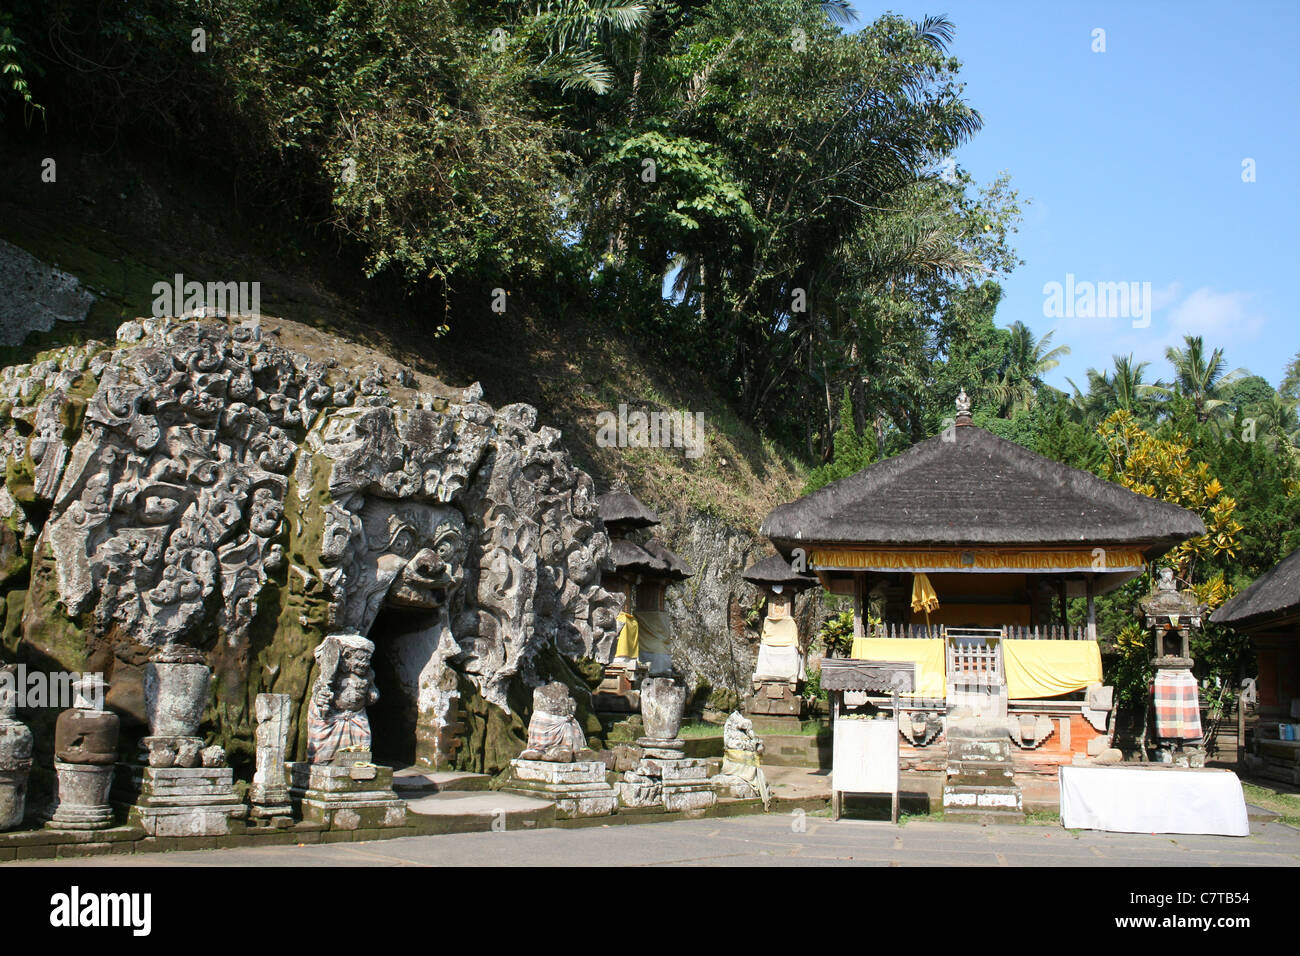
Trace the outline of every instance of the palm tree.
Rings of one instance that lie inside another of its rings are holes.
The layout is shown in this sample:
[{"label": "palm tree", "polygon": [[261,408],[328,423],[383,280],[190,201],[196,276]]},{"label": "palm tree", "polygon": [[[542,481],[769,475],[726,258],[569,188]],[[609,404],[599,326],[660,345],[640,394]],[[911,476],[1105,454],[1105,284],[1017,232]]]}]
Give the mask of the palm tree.
[{"label": "palm tree", "polygon": [[542,77],[556,83],[564,90],[579,89],[598,94],[608,92],[615,79],[612,68],[595,50],[601,46],[608,46],[611,37],[636,31],[650,21],[655,4],[644,0],[546,0],[539,2],[518,4],[526,35],[542,47],[538,57],[538,69]]},{"label": "palm tree", "polygon": [[987,389],[1001,407],[1001,414],[1008,418],[1017,411],[1026,410],[1032,406],[1036,390],[1043,386],[1042,376],[1060,365],[1060,357],[1070,354],[1070,347],[1065,345],[1050,347],[1054,331],[1035,339],[1032,331],[1023,322],[1017,321],[1009,328],[1010,335],[1007,365],[998,382]]},{"label": "palm tree", "polygon": [[1224,407],[1225,401],[1219,397],[1222,389],[1248,374],[1240,368],[1226,373],[1223,349],[1215,349],[1206,357],[1202,336],[1184,336],[1185,348],[1170,347],[1166,352],[1166,357],[1174,367],[1174,379],[1171,385],[1152,386],[1152,390],[1166,397],[1178,395],[1188,398],[1192,402],[1198,421],[1206,423],[1218,409]]}]

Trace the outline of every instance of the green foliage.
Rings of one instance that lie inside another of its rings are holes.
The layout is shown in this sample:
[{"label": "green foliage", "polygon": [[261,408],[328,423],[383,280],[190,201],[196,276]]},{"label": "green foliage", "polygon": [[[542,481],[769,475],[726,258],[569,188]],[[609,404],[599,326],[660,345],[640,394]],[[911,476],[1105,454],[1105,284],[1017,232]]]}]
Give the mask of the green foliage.
[{"label": "green foliage", "polygon": [[870,435],[859,434],[854,422],[852,402],[846,385],[840,404],[839,425],[834,437],[834,454],[831,461],[811,472],[803,493],[807,494],[843,477],[853,474],[872,463],[876,457],[875,443]]},{"label": "green foliage", "polygon": [[850,657],[853,641],[853,611],[842,611],[826,619],[816,637],[814,645],[823,648],[830,657]]}]

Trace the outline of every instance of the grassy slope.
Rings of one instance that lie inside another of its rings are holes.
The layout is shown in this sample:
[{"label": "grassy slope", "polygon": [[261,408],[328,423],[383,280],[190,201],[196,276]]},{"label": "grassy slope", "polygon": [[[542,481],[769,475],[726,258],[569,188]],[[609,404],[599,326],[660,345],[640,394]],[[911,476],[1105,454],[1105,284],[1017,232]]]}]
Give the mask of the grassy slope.
[{"label": "grassy slope", "polygon": [[[101,296],[84,325],[62,324],[47,333],[32,334],[22,346],[0,350],[0,366],[26,361],[41,350],[94,337],[110,341],[119,322],[150,313],[153,284],[180,272],[189,280],[261,282],[262,313],[287,318],[378,351],[418,371],[455,387],[481,380],[487,399],[497,405],[523,401],[539,407],[541,423],[561,428],[567,447],[602,486],[621,478],[655,507],[711,514],[752,533],[772,506],[797,496],[803,482],[799,464],[738,420],[726,405],[688,374],[658,366],[596,316],[552,305],[530,288],[512,289],[506,314],[490,311],[490,290],[460,290],[450,313],[451,334],[436,339],[429,330],[447,320],[441,305],[401,299],[362,278],[359,263],[339,251],[322,231],[243,207],[229,181],[206,179],[189,168],[163,170],[152,164],[47,145],[40,149],[7,144],[0,157],[0,236],[76,276]],[[600,448],[596,442],[598,412],[616,409],[620,401],[643,409],[704,411],[708,449],[692,460],[680,450]],[[284,322],[285,344],[330,352],[337,343]],[[58,158],[58,182],[40,182],[40,158],[51,153]],[[340,360],[373,361],[370,350],[345,349]]]}]

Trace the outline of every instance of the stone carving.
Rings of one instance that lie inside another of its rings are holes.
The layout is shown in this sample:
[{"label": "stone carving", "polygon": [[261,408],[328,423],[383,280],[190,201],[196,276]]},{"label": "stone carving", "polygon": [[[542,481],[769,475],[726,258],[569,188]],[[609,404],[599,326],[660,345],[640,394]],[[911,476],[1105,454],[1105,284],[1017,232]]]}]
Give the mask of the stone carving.
[{"label": "stone carving", "polygon": [[737,711],[729,715],[724,727],[723,739],[724,747],[724,757],[720,773],[712,778],[713,786],[738,798],[745,799],[761,798],[765,809],[770,806],[771,794],[761,767],[760,756],[763,751],[763,742],[754,735],[752,722]]},{"label": "stone carving", "polygon": [[[34,653],[61,653],[47,625],[52,622],[84,643],[109,635],[120,660],[139,659],[141,651],[183,645],[201,649],[227,694],[213,713],[217,731],[248,735],[250,704],[260,689],[289,693],[297,708],[311,692],[298,660],[327,634],[367,635],[396,666],[402,694],[416,704],[421,732],[432,737],[457,693],[454,670],[468,676],[487,701],[507,710],[507,689],[517,675],[536,685],[530,661],[545,645],[571,656],[612,656],[617,600],[598,586],[610,545],[597,516],[593,481],[574,466],[555,429],[538,426],[535,409],[521,404],[492,409],[474,385],[452,398],[422,394],[413,406],[398,406],[388,394],[384,371],[348,371],[285,349],[264,333],[260,319],[141,319],[120,326],[115,348],[94,341],[0,373],[0,464],[9,476],[0,497],[0,552],[17,554],[30,578],[22,639]],[[188,768],[200,759],[188,745],[160,740],[155,759]],[[421,616],[417,623],[391,638],[378,622],[386,608]],[[284,623],[310,635],[303,643]]]},{"label": "stone carving", "polygon": [[74,682],[74,707],[61,713],[56,723],[55,744],[56,795],[49,826],[60,829],[79,829],[90,830],[112,827],[113,813],[109,799],[117,753],[120,718],[116,715],[103,709],[105,686],[101,676],[91,675]]},{"label": "stone carving", "polygon": [[20,826],[25,816],[28,780],[31,771],[33,738],[29,729],[15,717],[16,705],[14,690],[16,686],[15,670],[11,665],[0,670],[9,674],[0,673],[0,832]]},{"label": "stone carving", "polygon": [[330,635],[317,647],[315,655],[320,671],[314,686],[308,720],[308,763],[329,764],[342,752],[370,752],[372,737],[366,708],[379,700],[372,669],[373,643],[360,635]]},{"label": "stone carving", "polygon": [[285,767],[291,716],[291,698],[284,694],[259,694],[255,700],[256,734],[256,768],[249,793],[252,817],[260,819],[289,819],[291,815],[288,780]]},{"label": "stone carving", "polygon": [[1017,716],[1009,716],[1006,721],[1008,735],[1016,746],[1022,749],[1037,749],[1056,730],[1056,722],[1050,716],[1042,715],[1022,714]]},{"label": "stone carving", "polygon": [[534,710],[529,722],[527,747],[520,755],[520,759],[559,762],[571,762],[575,759],[582,759],[582,755],[587,749],[585,736],[574,714],[576,709],[567,687],[559,682],[553,682],[534,689]]},{"label": "stone carving", "polygon": [[908,711],[900,714],[899,719],[900,734],[911,744],[915,747],[925,747],[935,740],[942,731],[943,723],[941,715],[934,712]]}]

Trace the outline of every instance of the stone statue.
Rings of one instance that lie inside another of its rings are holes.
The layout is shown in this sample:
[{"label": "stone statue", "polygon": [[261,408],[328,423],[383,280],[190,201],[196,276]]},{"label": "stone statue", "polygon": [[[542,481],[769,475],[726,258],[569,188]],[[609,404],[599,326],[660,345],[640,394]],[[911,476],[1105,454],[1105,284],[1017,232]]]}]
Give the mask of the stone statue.
[{"label": "stone statue", "polygon": [[771,794],[760,764],[760,756],[763,750],[763,742],[754,735],[752,722],[738,712],[732,712],[725,723],[723,736],[724,757],[720,773],[711,780],[714,786],[729,793],[734,797],[745,799],[757,797],[762,800],[765,809],[770,806]]},{"label": "stone statue", "polygon": [[366,708],[379,700],[372,668],[373,643],[358,635],[329,635],[316,649],[315,658],[319,666],[319,675],[314,685],[308,719],[308,762],[312,764],[329,764],[341,752],[370,752],[372,739]]},{"label": "stone statue", "polygon": [[533,696],[534,709],[529,722],[527,746],[518,759],[563,762],[586,759],[583,754],[587,749],[585,736],[575,716],[576,707],[567,687],[561,682],[551,682],[535,689]]}]

